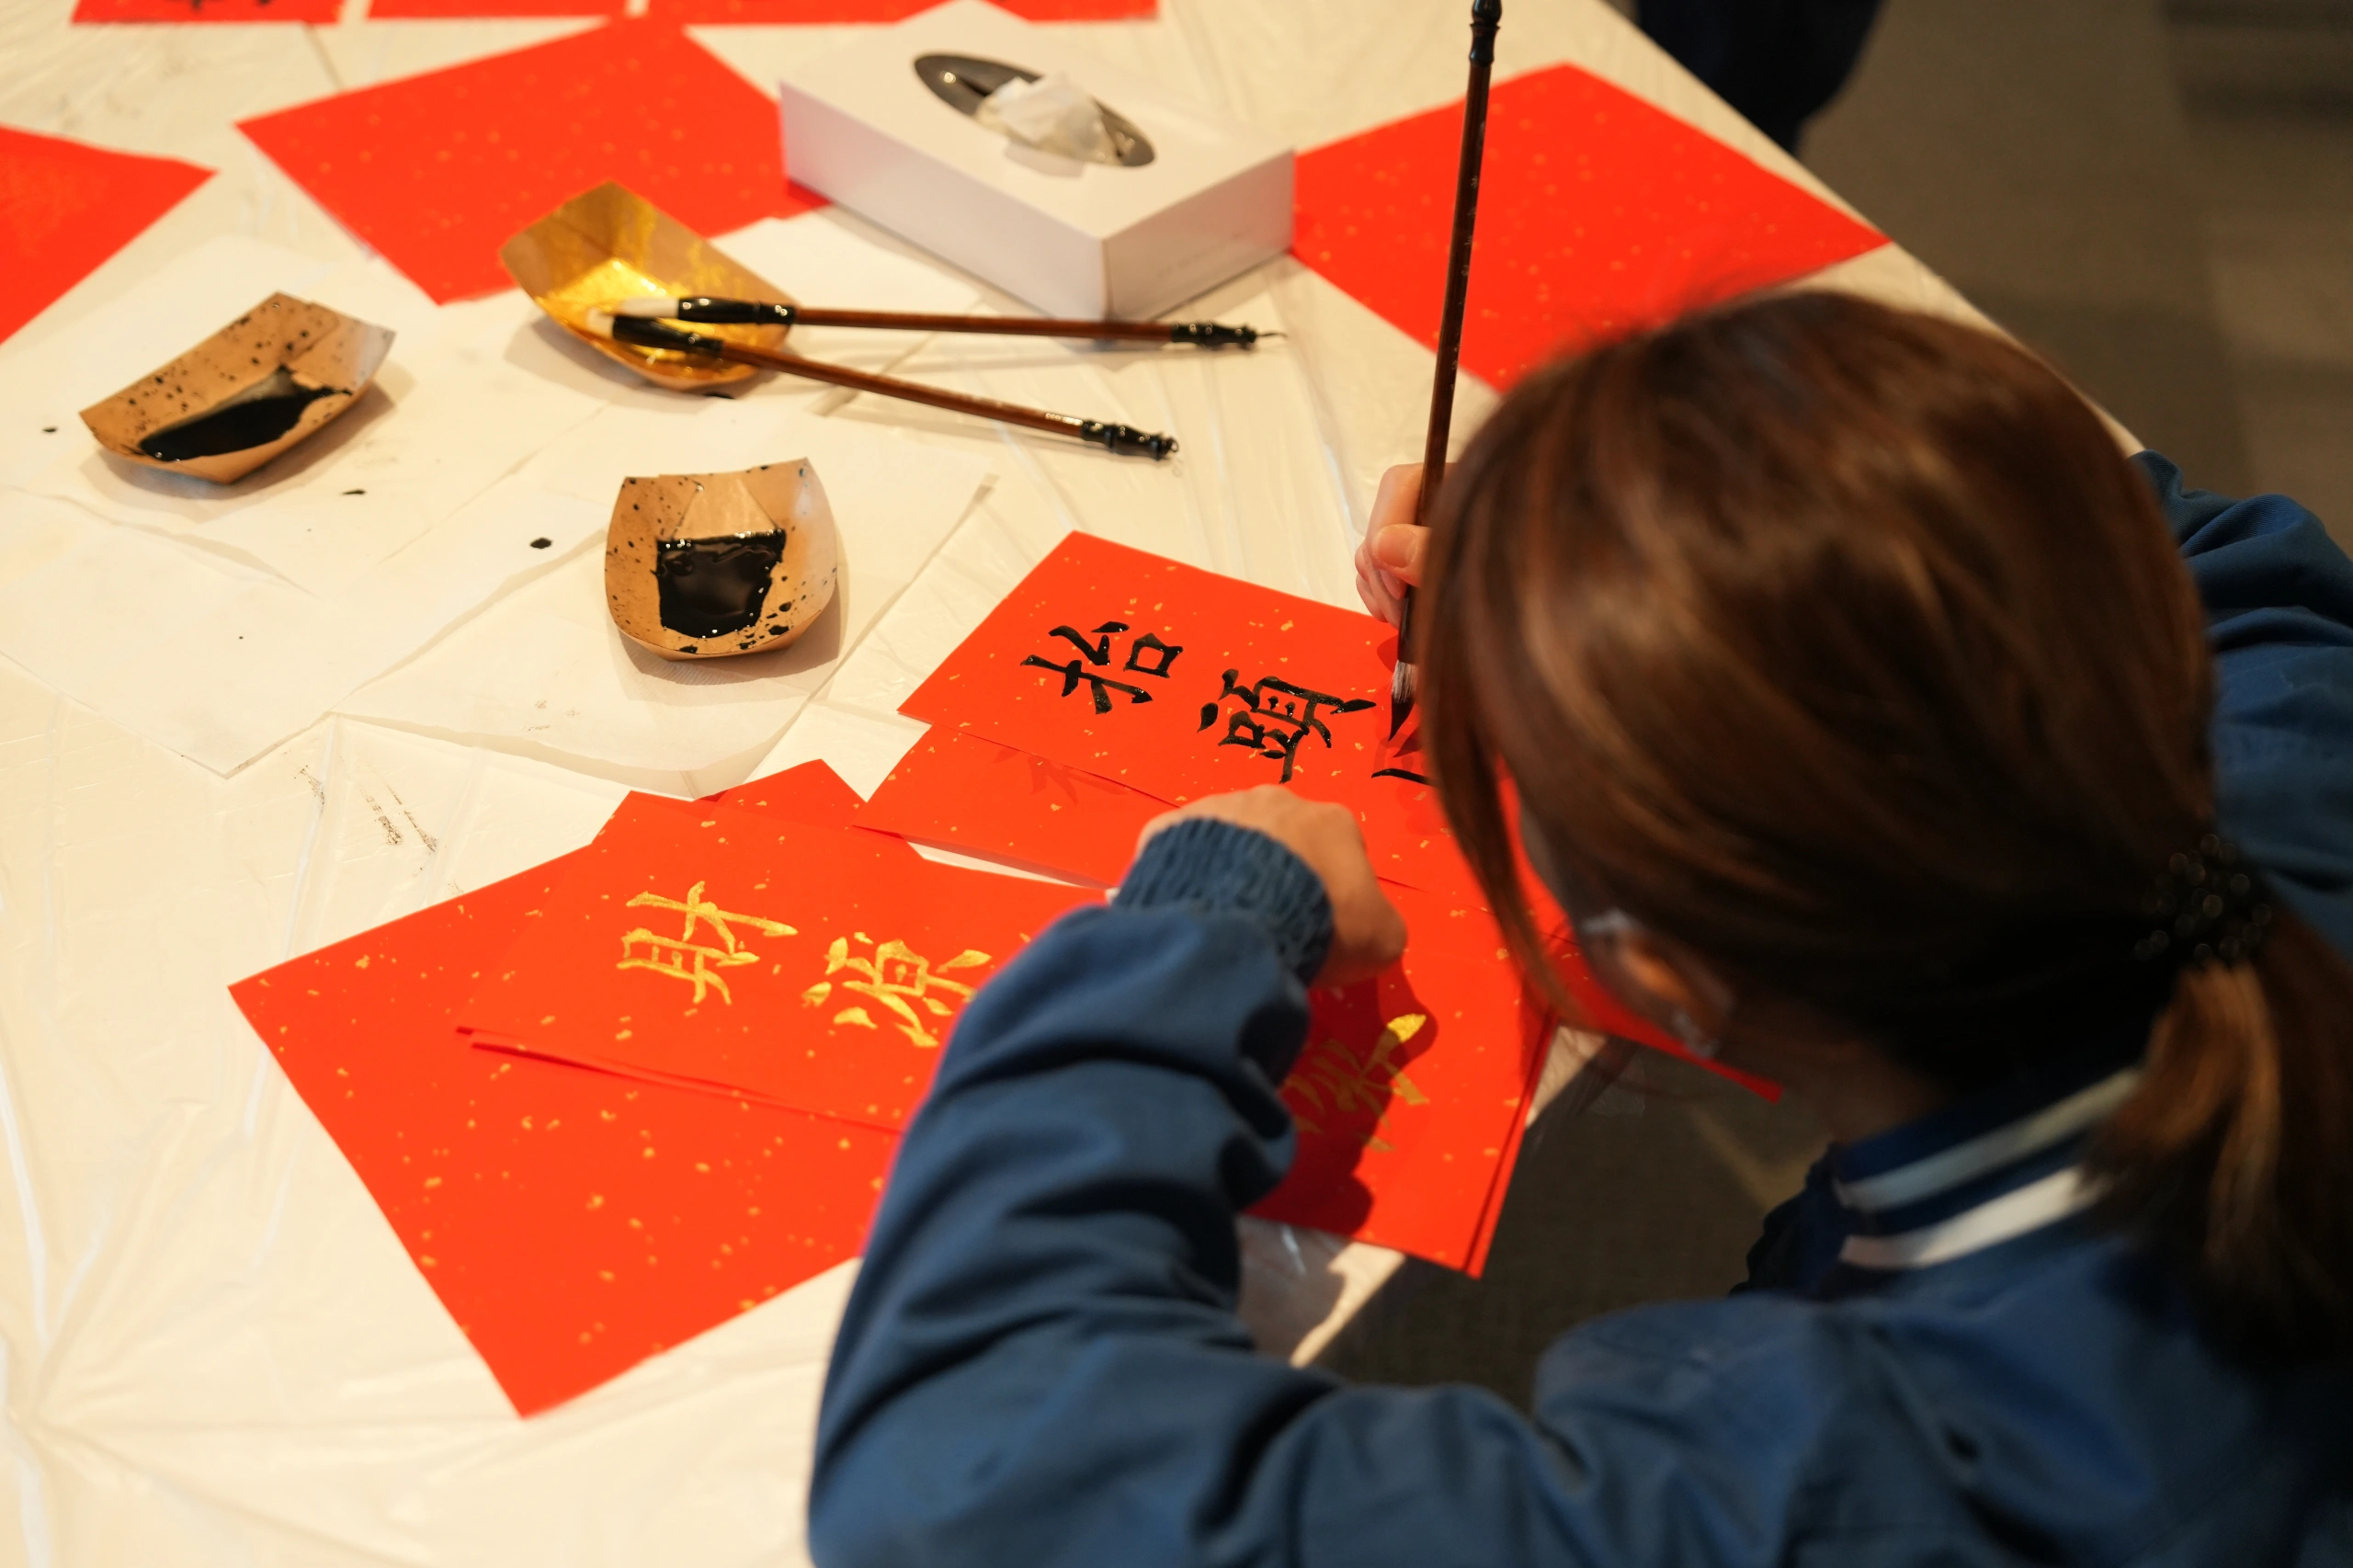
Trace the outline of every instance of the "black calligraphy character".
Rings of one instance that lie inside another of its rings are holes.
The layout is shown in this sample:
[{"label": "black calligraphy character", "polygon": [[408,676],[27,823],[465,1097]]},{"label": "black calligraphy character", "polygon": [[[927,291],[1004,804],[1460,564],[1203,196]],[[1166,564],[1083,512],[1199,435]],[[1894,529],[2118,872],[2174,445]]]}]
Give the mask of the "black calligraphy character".
[{"label": "black calligraphy character", "polygon": [[1431,784],[1432,780],[1421,773],[1401,767],[1392,767],[1375,770],[1370,777],[1395,777],[1426,786]]},{"label": "black calligraphy character", "polygon": [[[1176,657],[1184,651],[1182,646],[1167,644],[1153,633],[1147,632],[1135,639],[1131,645],[1124,669],[1144,675],[1165,679]],[[1148,665],[1141,661],[1147,651],[1159,654],[1156,664]]]},{"label": "black calligraphy character", "polygon": [[[1129,630],[1127,623],[1111,620],[1094,628],[1094,642],[1069,625],[1055,626],[1048,635],[1063,638],[1079,650],[1080,656],[1061,663],[1031,653],[1022,661],[1023,665],[1051,669],[1064,676],[1063,697],[1073,695],[1081,680],[1089,682],[1095,712],[1105,713],[1113,709],[1109,692],[1115,689],[1129,695],[1131,705],[1151,701],[1150,693],[1139,687],[1112,678],[1086,666],[1105,668],[1110,665],[1112,635]],[[1149,632],[1134,640],[1123,669],[1164,680],[1182,647],[1170,645]],[[1155,663],[1142,662],[1147,651],[1157,655]]]},{"label": "black calligraphy character", "polygon": [[[1218,744],[1243,746],[1283,764],[1281,782],[1292,778],[1298,749],[1311,733],[1329,747],[1333,739],[1322,714],[1356,712],[1375,706],[1369,699],[1343,699],[1268,676],[1245,687],[1235,684],[1236,669],[1224,671],[1220,701],[1226,697],[1237,697],[1245,707],[1229,716],[1226,732]],[[1220,715],[1219,702],[1203,704],[1199,729],[1207,730]]]}]

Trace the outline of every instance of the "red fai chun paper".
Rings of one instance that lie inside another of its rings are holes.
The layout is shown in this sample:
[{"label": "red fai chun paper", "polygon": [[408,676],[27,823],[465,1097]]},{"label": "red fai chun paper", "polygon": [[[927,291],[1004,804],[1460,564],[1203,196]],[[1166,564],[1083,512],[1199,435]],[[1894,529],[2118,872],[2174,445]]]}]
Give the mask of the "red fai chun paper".
[{"label": "red fai chun paper", "polygon": [[[706,801],[768,814],[816,826],[849,827],[861,802],[856,792],[824,762],[813,761],[750,780],[706,798]],[[688,806],[705,802],[680,802]]]},{"label": "red fai chun paper", "polygon": [[0,127],[0,258],[5,258],[10,288],[0,302],[0,341],[7,338],[205,182],[214,171],[172,159],[123,153],[72,141]]},{"label": "red fai chun paper", "polygon": [[1292,1173],[1254,1212],[1392,1247],[1457,1268],[1478,1271],[1552,1029],[1546,1008],[1523,983],[1491,916],[1482,907],[1404,889],[1392,889],[1411,933],[1404,960],[1374,979],[1343,990],[1315,989],[1307,1043],[1280,1090],[1299,1132]]},{"label": "red fai chun paper", "polygon": [[700,233],[722,233],[770,215],[787,216],[824,203],[810,193],[788,187],[781,166],[774,103],[668,23],[628,20],[519,51],[335,97],[240,123],[240,129],[320,203],[438,301],[485,294],[511,286],[497,254],[506,240],[582,191],[615,179]]},{"label": "red fai chun paper", "polygon": [[202,22],[242,22],[335,23],[340,15],[340,0],[77,0],[70,20],[75,24]]},{"label": "red fai chun paper", "polygon": [[1093,774],[943,725],[937,725],[911,749],[854,816],[859,825],[1107,886],[1117,883],[1124,874],[1143,825],[1170,809],[1168,802]]},{"label": "red fai chun paper", "polygon": [[896,1130],[925,1094],[955,1017],[976,987],[1063,911],[1099,896],[1083,890],[935,865],[877,833],[809,826],[705,801],[693,807],[632,796],[525,922],[508,950],[487,964],[459,1021],[479,1042]]},{"label": "red fai chun paper", "polygon": [[[1461,365],[1500,389],[1557,352],[1665,322],[1693,309],[1800,277],[1885,244],[1880,233],[1668,114],[1577,68],[1563,64],[1500,83],[1491,99],[1475,257],[1461,344]],[[1436,345],[1462,117],[1459,102],[1303,153],[1298,161],[1294,253],[1311,267],[1426,346]]]},{"label": "red fai chun paper", "polygon": [[[901,706],[903,713],[1108,778],[1165,803],[1277,782],[1355,812],[1382,878],[1450,896],[1479,896],[1414,756],[1390,749],[1387,709],[1396,633],[1377,619],[1268,589],[1075,532],[1064,539]],[[1013,838],[1000,829],[1031,811],[1023,799],[992,788],[975,797],[965,832]],[[918,784],[910,777],[900,794],[941,803],[944,778]],[[1052,854],[1015,857],[1059,867]],[[889,813],[905,819],[908,808],[894,801]],[[1034,812],[1020,838],[1036,838]]]},{"label": "red fai chun paper", "polygon": [[232,987],[236,1002],[373,1197],[426,1279],[521,1415],[565,1401],[857,1254],[895,1140],[869,1127],[469,1047],[452,1028],[473,975],[564,873],[569,857],[272,969]]},{"label": "red fai chun paper", "polygon": [[[777,25],[817,25],[895,22],[931,7],[938,0],[652,0],[653,16],[691,24]],[[1156,15],[1156,0],[1002,0],[1003,8],[1030,21],[1076,21],[1148,19]]]}]

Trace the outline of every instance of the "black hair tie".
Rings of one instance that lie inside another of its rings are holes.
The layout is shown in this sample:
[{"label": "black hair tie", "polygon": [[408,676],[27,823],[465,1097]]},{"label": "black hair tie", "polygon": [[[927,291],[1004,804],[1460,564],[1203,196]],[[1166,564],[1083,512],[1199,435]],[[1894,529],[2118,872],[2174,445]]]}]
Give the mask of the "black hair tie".
[{"label": "black hair tie", "polygon": [[2229,966],[2247,961],[2260,946],[2275,916],[2268,892],[2237,846],[2215,833],[2203,835],[2193,851],[2174,854],[2142,900],[2141,913],[2156,923],[2134,946],[2133,956],[2141,961],[2177,971],[2214,961]]}]

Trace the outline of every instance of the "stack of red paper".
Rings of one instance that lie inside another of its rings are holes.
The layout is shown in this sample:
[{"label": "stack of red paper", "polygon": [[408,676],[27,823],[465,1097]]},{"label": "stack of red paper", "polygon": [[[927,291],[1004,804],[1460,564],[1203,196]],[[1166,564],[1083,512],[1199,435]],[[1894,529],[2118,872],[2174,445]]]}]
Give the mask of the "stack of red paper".
[{"label": "stack of red paper", "polygon": [[[925,1095],[956,1019],[975,990],[1053,920],[1122,875],[1142,824],[1186,799],[1272,781],[1354,810],[1411,935],[1405,958],[1370,982],[1313,992],[1310,1037],[1282,1091],[1300,1131],[1294,1169],[1258,1211],[1478,1271],[1494,1233],[1552,1019],[1509,960],[1493,915],[1446,833],[1428,785],[1386,738],[1393,633],[1375,621],[1075,534],[1047,557],[904,707],[936,725],[866,804],[818,763],[692,803],[631,795],[590,845],[547,865],[253,977],[233,994],[376,1198],[417,1263],[521,1412],[558,1403],[856,1254],[898,1133]],[[907,840],[952,845],[1096,885],[1011,877],[926,860]],[[1634,1034],[1643,1027],[1594,992],[1595,1025]]]},{"label": "stack of red paper", "polygon": [[900,841],[847,824],[857,797],[818,763],[707,802],[631,796],[592,844],[555,861],[252,977],[232,993],[391,1220],[404,1246],[524,1414],[564,1400],[857,1254],[905,1111],[921,1096],[947,1031],[971,991],[1056,915],[1096,893],[933,865]]},{"label": "stack of red paper", "polygon": [[[1415,752],[1391,743],[1388,697],[1397,639],[1382,622],[1074,533],[1046,557],[900,709],[934,725],[855,816],[862,825],[1107,884],[1119,880],[1143,824],[1176,803],[1273,782],[1351,810],[1411,934],[1405,960],[1371,983],[1316,994],[1309,1047],[1282,1090],[1299,1123],[1301,1154],[1292,1177],[1259,1211],[1398,1248],[1475,1274],[1483,1264],[1550,1031],[1547,1011],[1516,970],[1479,885],[1455,847]],[[1596,992],[1597,1023],[1616,1032],[1651,1032]]]}]

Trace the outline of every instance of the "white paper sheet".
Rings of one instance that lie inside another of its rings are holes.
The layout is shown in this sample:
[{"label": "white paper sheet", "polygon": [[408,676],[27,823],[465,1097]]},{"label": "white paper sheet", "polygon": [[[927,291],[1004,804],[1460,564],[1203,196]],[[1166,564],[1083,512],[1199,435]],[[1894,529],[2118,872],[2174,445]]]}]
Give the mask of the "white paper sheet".
[{"label": "white paper sheet", "polygon": [[11,515],[31,515],[58,548],[0,586],[0,653],[128,729],[176,750],[217,772],[228,774],[313,722],[336,700],[514,583],[542,571],[601,529],[605,509],[509,482],[426,532],[349,590],[324,599],[270,576],[206,558],[149,533],[104,522],[51,497],[11,497]]},{"label": "white paper sheet", "polygon": [[[45,404],[44,424],[60,419],[70,444],[20,481],[26,489],[73,502],[103,517],[166,533],[189,546],[263,567],[317,596],[336,595],[477,495],[557,436],[594,414],[600,403],[467,345],[443,341],[430,301],[378,260],[309,276],[288,254],[232,238],[200,247],[178,268],[103,313],[91,335],[105,353],[59,372],[85,406],[195,345],[280,286],[254,278],[301,278],[305,292],[399,334],[372,386],[345,414],[313,437],[234,483],[222,484],[134,464],[99,448],[77,418]],[[87,391],[103,365],[101,390]]]},{"label": "white paper sheet", "polygon": [[63,333],[53,333],[31,347],[0,346],[0,484],[19,485],[64,459],[97,450],[77,414],[180,354],[278,290],[299,295],[335,268],[332,264],[243,236],[226,235],[208,241]]},{"label": "white paper sheet", "polygon": [[715,472],[808,457],[825,489],[840,532],[843,569],[834,603],[792,647],[719,661],[667,662],[629,642],[611,623],[604,595],[602,551],[592,548],[526,590],[494,606],[409,663],[346,699],[340,712],[551,759],[647,789],[688,795],[706,792],[741,779],[964,516],[987,470],[979,458],[929,449],[892,432],[799,414],[777,399],[696,400],[609,408],[535,458],[513,483],[546,488],[605,516],[623,477],[667,472]]}]

